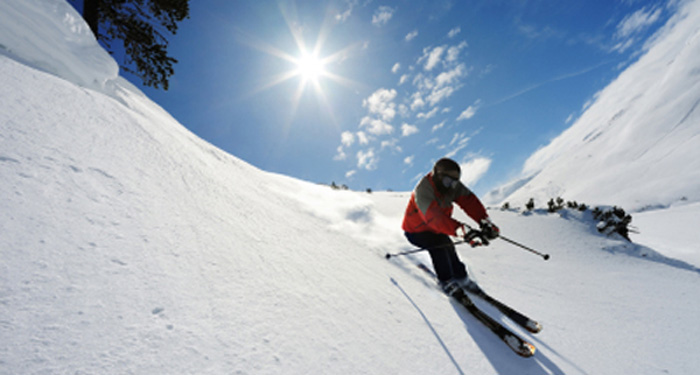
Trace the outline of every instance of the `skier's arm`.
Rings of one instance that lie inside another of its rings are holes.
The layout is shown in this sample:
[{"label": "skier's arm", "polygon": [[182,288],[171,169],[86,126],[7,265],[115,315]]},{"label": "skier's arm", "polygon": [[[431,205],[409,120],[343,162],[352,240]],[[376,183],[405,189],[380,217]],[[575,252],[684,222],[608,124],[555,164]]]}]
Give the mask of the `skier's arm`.
[{"label": "skier's arm", "polygon": [[476,222],[480,224],[482,220],[488,219],[488,215],[486,210],[482,203],[475,194],[466,187],[461,184],[458,188],[460,192],[456,200],[457,205],[471,218]]}]

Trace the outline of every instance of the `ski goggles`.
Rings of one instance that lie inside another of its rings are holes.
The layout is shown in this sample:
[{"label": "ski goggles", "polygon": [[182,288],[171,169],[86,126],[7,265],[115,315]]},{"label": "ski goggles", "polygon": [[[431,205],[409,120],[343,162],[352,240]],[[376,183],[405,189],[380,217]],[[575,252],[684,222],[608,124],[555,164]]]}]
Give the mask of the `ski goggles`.
[{"label": "ski goggles", "polygon": [[458,185],[459,183],[459,179],[457,179],[451,176],[447,175],[442,175],[440,180],[444,186],[451,189],[455,189]]}]

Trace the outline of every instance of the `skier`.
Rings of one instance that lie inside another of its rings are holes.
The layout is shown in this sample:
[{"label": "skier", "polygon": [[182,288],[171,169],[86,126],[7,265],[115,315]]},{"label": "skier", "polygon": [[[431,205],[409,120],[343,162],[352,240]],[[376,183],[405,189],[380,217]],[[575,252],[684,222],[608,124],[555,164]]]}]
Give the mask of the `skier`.
[{"label": "skier", "polygon": [[[418,247],[428,250],[440,285],[446,293],[450,294],[460,287],[469,287],[470,283],[465,266],[458,257],[454,244],[449,236],[462,237],[473,246],[488,245],[488,241],[498,237],[499,229],[489,218],[485,208],[476,195],[460,182],[461,168],[456,162],[448,158],[442,158],[436,162],[431,172],[424,176],[414,189],[406,209],[402,227],[409,242]],[[473,230],[464,224],[452,218],[454,201],[467,215],[480,225],[480,231]]]}]

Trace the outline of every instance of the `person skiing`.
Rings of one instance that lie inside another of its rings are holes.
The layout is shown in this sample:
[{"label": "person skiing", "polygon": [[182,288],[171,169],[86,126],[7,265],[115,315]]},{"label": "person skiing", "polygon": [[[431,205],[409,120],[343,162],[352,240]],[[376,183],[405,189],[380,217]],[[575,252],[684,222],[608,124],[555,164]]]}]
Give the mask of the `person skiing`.
[{"label": "person skiing", "polygon": [[[485,208],[476,195],[460,182],[461,172],[460,166],[453,159],[443,158],[435,163],[431,172],[424,176],[416,186],[407,205],[402,225],[407,240],[412,244],[429,252],[438,281],[445,292],[451,295],[457,288],[468,287],[470,283],[465,266],[459,258],[450,236],[462,237],[473,246],[488,245],[489,241],[498,237],[499,229],[490,219]],[[453,203],[457,204],[468,216],[480,225],[480,231],[474,230],[465,224],[452,218]]]}]

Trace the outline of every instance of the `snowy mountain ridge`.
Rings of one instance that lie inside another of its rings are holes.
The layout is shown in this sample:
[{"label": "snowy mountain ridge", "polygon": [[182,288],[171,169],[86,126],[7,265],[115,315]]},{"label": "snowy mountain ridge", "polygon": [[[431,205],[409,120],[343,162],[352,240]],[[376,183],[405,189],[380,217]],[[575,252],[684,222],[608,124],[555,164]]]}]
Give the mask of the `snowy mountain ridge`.
[{"label": "snowy mountain ridge", "polygon": [[540,207],[548,200],[560,196],[567,200],[583,201],[590,205],[617,205],[634,212],[651,207],[668,207],[675,203],[700,202],[700,69],[700,1],[677,2],[680,9],[648,42],[642,55],[596,96],[572,126],[531,156],[524,165],[522,182],[515,181],[490,193],[490,202],[496,203],[508,201],[513,205],[521,206],[532,197]]},{"label": "snowy mountain ridge", "polygon": [[[342,191],[262,171],[196,137],[138,90],[107,73],[77,77],[18,54],[19,37],[38,47],[45,40],[74,40],[85,28],[63,0],[24,0],[0,3],[0,111],[0,333],[0,374],[145,374],[307,374],[311,373],[414,374],[436,373],[513,374],[690,374],[700,367],[700,360],[691,349],[697,347],[700,328],[696,323],[700,290],[697,266],[657,257],[654,250],[597,234],[585,212],[564,212],[560,215],[493,210],[489,213],[507,236],[552,254],[548,262],[499,240],[483,249],[458,248],[473,277],[490,293],[543,323],[544,331],[530,336],[478,301],[485,310],[538,347],[533,359],[518,358],[473,317],[440,293],[413,263],[430,261],[425,253],[386,261],[384,253],[410,249],[399,227],[409,193],[358,193]],[[82,64],[83,53],[56,42],[57,52],[41,61],[72,68]],[[101,61],[91,71],[109,73],[112,62]],[[48,20],[31,24],[9,21],[8,17]],[[99,48],[93,40],[85,49]]]}]

